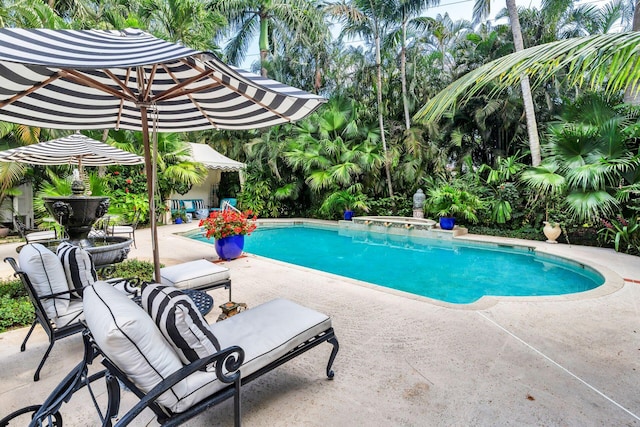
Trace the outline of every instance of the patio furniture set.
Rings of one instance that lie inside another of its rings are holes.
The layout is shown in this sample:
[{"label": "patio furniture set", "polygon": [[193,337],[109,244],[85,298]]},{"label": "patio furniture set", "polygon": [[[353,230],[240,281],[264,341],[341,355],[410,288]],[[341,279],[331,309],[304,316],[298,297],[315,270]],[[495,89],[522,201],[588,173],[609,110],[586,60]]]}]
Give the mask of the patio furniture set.
[{"label": "patio furniture set", "polygon": [[[48,334],[50,343],[34,375],[34,381],[38,381],[41,370],[56,340],[81,332],[85,348],[82,360],[53,391],[43,403],[22,408],[10,414],[0,414],[0,426],[20,416],[29,416],[33,425],[62,425],[61,407],[77,391],[104,377],[106,382],[108,401],[103,409],[94,401],[101,425],[109,427],[117,416],[117,426],[130,424],[145,408],[151,408],[161,425],[177,425],[230,398],[234,400],[234,422],[237,427],[241,422],[241,390],[242,386],[324,342],[329,342],[333,346],[326,369],[327,378],[333,379],[332,365],[339,347],[329,316],[282,298],[266,302],[209,325],[203,316],[213,307],[213,300],[204,290],[220,288],[228,289],[231,301],[231,283],[229,269],[204,260],[199,260],[162,268],[162,283],[142,283],[134,278],[97,281],[90,254],[79,247],[64,243],[55,254],[40,243],[24,245],[17,259],[7,258],[26,288],[35,310],[36,318],[20,348],[22,352],[36,324],[40,324]],[[121,386],[134,393],[141,400],[124,414],[119,414]],[[87,375],[88,367],[98,357],[106,369],[92,375]]]}]

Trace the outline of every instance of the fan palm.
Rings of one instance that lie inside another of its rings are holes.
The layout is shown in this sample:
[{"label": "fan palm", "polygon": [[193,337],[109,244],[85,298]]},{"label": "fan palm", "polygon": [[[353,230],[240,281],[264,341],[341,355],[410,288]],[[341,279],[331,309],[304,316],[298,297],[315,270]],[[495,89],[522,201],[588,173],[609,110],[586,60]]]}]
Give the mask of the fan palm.
[{"label": "fan palm", "polygon": [[562,121],[551,125],[549,131],[549,140],[545,145],[546,159],[541,167],[531,169],[523,173],[522,179],[534,189],[542,193],[561,193],[566,187],[567,193],[563,202],[569,215],[584,221],[610,216],[621,208],[620,201],[626,196],[620,191],[621,184],[632,185],[637,183],[628,179],[637,177],[640,166],[640,158],[632,152],[638,148],[628,144],[635,139],[634,125],[639,113],[633,110],[626,111],[615,107],[612,102],[597,95],[587,94],[567,109]]}]

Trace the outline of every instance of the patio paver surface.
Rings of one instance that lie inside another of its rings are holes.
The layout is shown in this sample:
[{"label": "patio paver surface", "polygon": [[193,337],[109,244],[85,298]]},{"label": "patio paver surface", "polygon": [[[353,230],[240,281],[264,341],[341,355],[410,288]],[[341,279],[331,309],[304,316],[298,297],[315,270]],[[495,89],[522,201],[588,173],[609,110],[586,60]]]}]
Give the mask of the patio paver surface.
[{"label": "patio paver surface", "polygon": [[[580,260],[590,259],[628,280],[615,292],[586,293],[583,297],[506,298],[469,308],[459,308],[344,278],[250,255],[221,264],[231,268],[234,301],[247,303],[250,308],[276,297],[287,298],[330,315],[341,347],[334,364],[335,380],[327,381],[324,373],[331,346],[325,344],[291,361],[243,388],[243,422],[245,426],[461,426],[534,425],[539,426],[640,425],[640,282],[640,259],[605,249],[527,242],[548,251]],[[48,345],[44,331],[37,327],[23,354],[18,349],[28,329],[24,328],[0,334],[0,417],[18,408],[41,402],[81,358],[82,339],[79,335],[57,341],[37,383],[32,382],[33,372]],[[171,234],[196,227],[195,223],[159,227],[160,256],[165,266],[198,259],[216,259],[213,246]],[[80,392],[61,408],[66,426],[98,425],[97,417],[86,393]],[[187,426],[233,425],[231,401],[190,420]],[[132,248],[129,258],[151,259],[149,229],[136,231],[137,249]],[[137,419],[136,426],[157,425],[149,410]],[[16,244],[0,245],[0,256],[15,256]],[[226,289],[209,291],[218,305],[226,301]],[[123,411],[137,402],[130,392],[123,392]],[[12,274],[9,266],[0,262],[0,278]],[[214,309],[206,318],[214,323],[220,310]],[[472,239],[489,239],[481,236],[468,236]],[[429,268],[427,259],[419,268]]]}]

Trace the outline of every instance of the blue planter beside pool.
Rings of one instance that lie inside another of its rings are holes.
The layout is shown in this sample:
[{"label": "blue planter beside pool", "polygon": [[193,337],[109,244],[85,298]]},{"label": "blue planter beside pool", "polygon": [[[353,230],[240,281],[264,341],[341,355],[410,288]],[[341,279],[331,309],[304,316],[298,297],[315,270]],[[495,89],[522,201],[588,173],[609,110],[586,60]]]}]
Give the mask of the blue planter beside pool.
[{"label": "blue planter beside pool", "polygon": [[224,260],[231,260],[237,258],[242,254],[244,246],[244,235],[233,235],[227,237],[215,240],[214,245],[215,250],[219,257]]},{"label": "blue planter beside pool", "polygon": [[351,221],[354,214],[355,213],[351,210],[345,210],[343,214],[343,216],[344,220]]},{"label": "blue planter beside pool", "polygon": [[455,218],[453,217],[440,217],[439,224],[440,224],[440,228],[444,230],[451,230],[454,228],[455,224]]}]

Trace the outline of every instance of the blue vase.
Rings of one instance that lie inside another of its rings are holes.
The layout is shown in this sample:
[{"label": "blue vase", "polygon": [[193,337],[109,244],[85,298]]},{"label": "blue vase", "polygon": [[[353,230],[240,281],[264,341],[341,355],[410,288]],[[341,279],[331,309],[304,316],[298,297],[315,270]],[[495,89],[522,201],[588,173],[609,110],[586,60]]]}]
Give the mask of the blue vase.
[{"label": "blue vase", "polygon": [[233,235],[227,237],[215,240],[214,245],[215,250],[219,257],[224,260],[231,260],[237,258],[242,254],[244,245],[244,235]]},{"label": "blue vase", "polygon": [[454,228],[455,224],[455,218],[451,217],[440,217],[439,224],[440,224],[440,228],[444,230],[451,230]]},{"label": "blue vase", "polygon": [[344,220],[351,221],[354,214],[355,213],[351,210],[345,210],[343,214],[343,216]]}]

